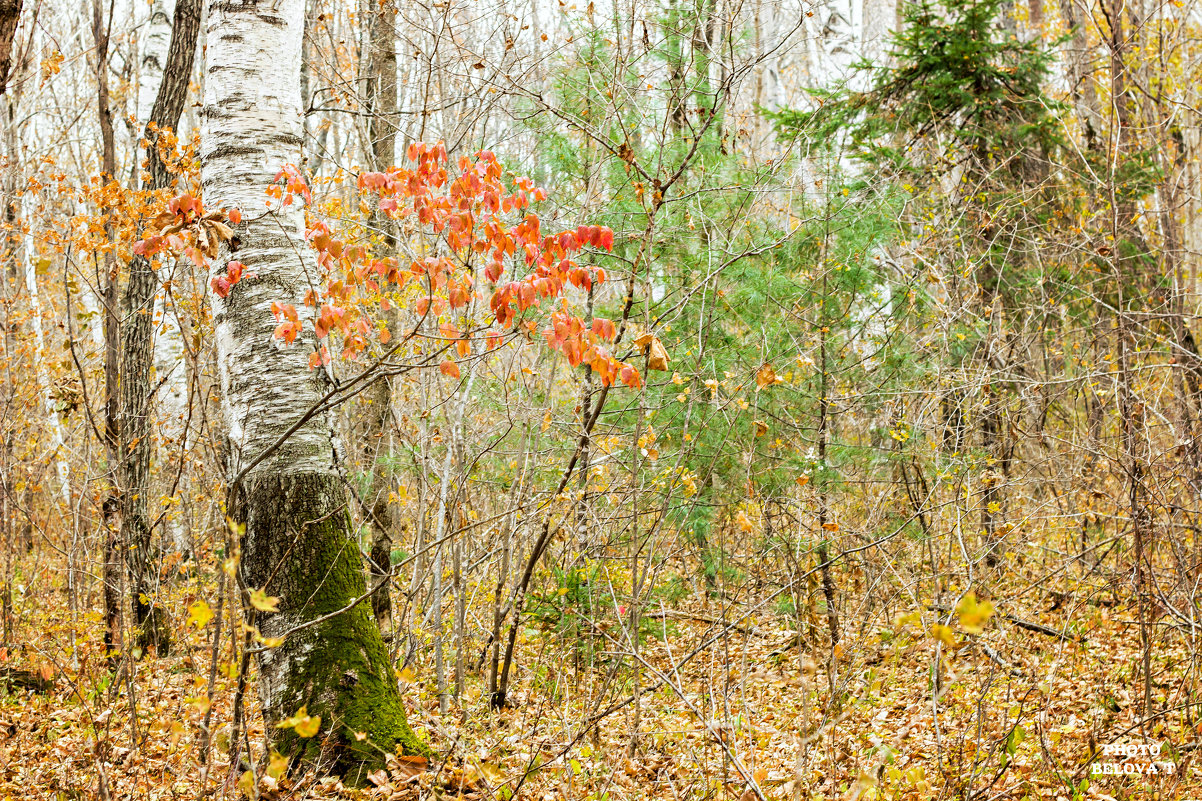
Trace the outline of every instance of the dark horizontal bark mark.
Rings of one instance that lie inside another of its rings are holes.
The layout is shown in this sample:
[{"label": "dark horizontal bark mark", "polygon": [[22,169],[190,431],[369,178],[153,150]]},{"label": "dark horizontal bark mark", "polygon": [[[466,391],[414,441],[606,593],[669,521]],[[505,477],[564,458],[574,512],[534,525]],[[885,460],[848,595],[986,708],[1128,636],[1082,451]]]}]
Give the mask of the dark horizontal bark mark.
[{"label": "dark horizontal bark mark", "polygon": [[230,15],[247,14],[253,14],[264,23],[277,27],[283,27],[287,26],[287,21],[276,7],[278,0],[234,0],[227,0],[223,2],[216,2],[210,5],[210,13],[219,12]]}]

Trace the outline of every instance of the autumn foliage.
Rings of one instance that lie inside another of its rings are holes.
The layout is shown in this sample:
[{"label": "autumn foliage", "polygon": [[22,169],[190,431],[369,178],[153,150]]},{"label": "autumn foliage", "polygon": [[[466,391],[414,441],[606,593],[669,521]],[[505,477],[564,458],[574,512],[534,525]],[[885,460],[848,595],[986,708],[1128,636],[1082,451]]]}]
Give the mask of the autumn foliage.
[{"label": "autumn foliage", "polygon": [[[548,234],[530,205],[547,199],[547,193],[525,177],[507,175],[495,154],[487,150],[458,160],[457,170],[450,170],[445,145],[418,142],[406,149],[410,166],[359,174],[356,188],[409,238],[415,256],[403,260],[362,236],[340,234],[331,223],[309,213],[305,238],[316,252],[322,279],[318,291],[309,290],[303,303],[314,311],[303,316],[292,303],[272,302],[276,338],[292,345],[309,324],[319,343],[310,358],[311,368],[329,362],[329,337],[340,337],[342,359],[358,360],[373,344],[388,345],[395,335],[377,313],[391,310],[397,292],[410,285],[419,288],[409,294],[418,322],[413,332],[447,353],[440,372],[456,378],[461,374],[457,362],[473,355],[473,340],[483,336],[485,351],[494,349],[508,337],[536,332],[543,303],[554,304],[542,334],[549,346],[562,353],[573,367],[587,364],[606,386],[619,381],[635,389],[642,385],[638,370],[610,353],[621,332],[612,320],[596,317],[586,321],[571,312],[564,292],[569,285],[585,292],[607,281],[605,269],[579,263],[589,251],[613,251],[614,232],[606,226],[588,225]],[[171,199],[132,251],[147,257],[166,252],[184,256],[205,269],[242,219],[242,210],[207,211],[200,198],[187,193]],[[313,202],[306,176],[294,165],[285,165],[268,193],[267,209],[290,206],[299,199],[307,206]],[[250,276],[240,261],[232,260],[209,280],[213,293],[224,299],[238,282]],[[488,296],[490,324],[473,327],[476,303]],[[426,320],[437,320],[437,334],[421,332]]]},{"label": "autumn foliage", "polygon": [[[343,358],[356,359],[369,350],[371,340],[386,346],[396,333],[370,315],[371,308],[388,312],[396,292],[409,285],[420,287],[409,295],[418,320],[416,334],[427,320],[438,320],[436,332],[422,335],[448,354],[441,371],[456,378],[460,373],[456,361],[472,356],[474,339],[484,334],[486,350],[497,347],[506,336],[537,331],[542,303],[560,301],[542,335],[575,366],[587,363],[606,385],[619,380],[633,388],[641,385],[636,369],[611,355],[608,345],[618,338],[614,322],[596,317],[587,323],[569,311],[564,293],[568,284],[584,291],[607,280],[605,270],[580,264],[578,260],[587,249],[612,250],[615,236],[610,228],[592,225],[546,235],[530,205],[547,197],[529,178],[508,176],[495,155],[487,150],[458,160],[457,170],[450,170],[444,144],[413,143],[406,152],[411,166],[360,174],[356,188],[411,241],[412,258],[403,259],[365,241],[341,236],[324,220],[311,219],[306,234],[322,272],[321,291],[308,293],[304,303],[316,311],[303,317],[290,303],[274,303],[271,309],[279,324],[274,335],[288,343],[294,342],[311,316],[315,337],[325,344],[332,334],[341,337]],[[280,172],[272,193],[287,206],[299,195],[309,204],[311,193],[301,173],[291,165]],[[473,328],[477,302],[488,296],[491,319],[486,331]],[[330,358],[323,343],[310,359],[314,367]]]}]

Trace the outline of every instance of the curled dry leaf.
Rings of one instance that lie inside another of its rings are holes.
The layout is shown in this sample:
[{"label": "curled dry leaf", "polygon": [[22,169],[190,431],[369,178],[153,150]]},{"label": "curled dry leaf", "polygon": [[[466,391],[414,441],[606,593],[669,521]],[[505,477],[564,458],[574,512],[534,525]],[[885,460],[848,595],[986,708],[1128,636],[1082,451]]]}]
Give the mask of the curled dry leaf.
[{"label": "curled dry leaf", "polygon": [[667,371],[670,360],[666,349],[660,340],[650,333],[645,333],[633,341],[635,345],[642,348],[644,353],[647,357],[647,366],[648,370]]}]

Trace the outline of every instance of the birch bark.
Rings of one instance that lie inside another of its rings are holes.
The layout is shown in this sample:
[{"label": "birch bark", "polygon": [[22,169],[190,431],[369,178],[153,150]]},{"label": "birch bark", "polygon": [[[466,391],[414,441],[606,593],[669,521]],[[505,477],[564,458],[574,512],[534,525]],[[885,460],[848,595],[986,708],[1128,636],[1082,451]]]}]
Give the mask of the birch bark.
[{"label": "birch bark", "polygon": [[22,134],[17,119],[21,91],[10,92],[3,105],[4,148],[9,167],[3,189],[5,204],[14,215],[18,208],[23,212],[25,231],[20,235],[18,255],[29,300],[31,324],[34,337],[34,363],[39,399],[51,442],[54,468],[65,511],[70,509],[71,492],[68,465],[65,457],[62,425],[52,400],[50,376],[47,365],[43,313],[36,273],[37,254],[32,233],[33,218],[29,211],[37,206],[36,197],[27,194],[25,203],[19,203],[20,162]]},{"label": "birch bark", "polygon": [[[185,364],[179,312],[174,303],[169,302],[166,281],[178,286],[187,269],[188,259],[179,259],[159,284],[153,303],[153,364],[155,380],[159,388],[155,399],[158,410],[157,420],[161,449],[177,448],[182,460],[189,444],[186,440],[184,421],[188,408],[188,371]],[[172,25],[176,4],[173,0],[154,0],[142,59],[138,95],[138,120],[143,126],[150,121],[163,82],[164,70],[171,70],[170,81],[190,80],[192,71],[192,59],[182,64],[183,50],[170,51],[173,30],[180,30],[180,24]],[[190,46],[194,55],[199,28],[200,0],[182,0],[186,8],[181,9],[187,30],[182,32],[180,47]],[[167,523],[171,533],[172,548],[184,555],[191,549],[188,532],[178,516],[170,516]],[[157,170],[151,174],[151,186],[171,178]],[[167,125],[178,130],[180,112]],[[159,110],[165,116],[171,113],[169,100]]]},{"label": "birch bark", "polygon": [[[120,401],[122,411],[119,474],[122,540],[127,546],[127,561],[130,577],[133,620],[141,650],[153,644],[161,656],[170,651],[170,635],[163,608],[155,602],[159,572],[151,556],[151,533],[147,510],[151,454],[148,417],[152,391],[150,380],[154,355],[152,313],[159,280],[150,261],[139,256],[130,261],[130,275],[123,299],[124,323],[122,330]],[[170,187],[172,178],[156,153],[157,130],[175,128],[183,111],[200,24],[200,0],[180,0],[176,6],[169,47],[165,54],[165,68],[159,67],[156,54],[147,53],[151,66],[145,78],[156,90],[147,126],[149,183],[151,190]],[[155,10],[156,17],[163,10],[160,3]]]},{"label": "birch bark", "polygon": [[[236,255],[248,273],[224,299],[212,296],[224,409],[229,431],[233,475],[241,477],[231,489],[230,513],[245,526],[240,574],[245,585],[281,598],[277,611],[254,619],[264,637],[285,637],[282,645],[257,652],[260,698],[276,749],[354,780],[381,765],[384,754],[400,747],[408,753],[430,754],[408,727],[391,662],[367,603],[346,607],[367,594],[363,564],[351,533],[346,492],[335,469],[336,452],[329,415],[319,414],[285,435],[326,393],[330,381],[324,370],[309,370],[308,358],[316,344],[308,327],[305,341],[286,348],[273,339],[272,301],[290,303],[304,311],[304,292],[317,283],[315,256],[304,243],[304,211],[301,205],[266,204],[266,191],[283,165],[301,163],[302,128],[300,78],[304,0],[210,0],[207,30],[207,62],[201,129],[202,177],[207,207],[242,210]],[[302,708],[321,717],[321,735],[305,739],[274,725]]]},{"label": "birch bark", "polygon": [[36,375],[42,409],[50,436],[57,482],[64,504],[64,513],[71,508],[70,484],[67,463],[64,457],[64,439],[61,424],[52,399],[50,381],[47,369],[45,340],[42,317],[43,313],[36,276],[36,253],[31,235],[23,237],[24,245],[24,276],[30,304],[32,329],[34,333]]}]

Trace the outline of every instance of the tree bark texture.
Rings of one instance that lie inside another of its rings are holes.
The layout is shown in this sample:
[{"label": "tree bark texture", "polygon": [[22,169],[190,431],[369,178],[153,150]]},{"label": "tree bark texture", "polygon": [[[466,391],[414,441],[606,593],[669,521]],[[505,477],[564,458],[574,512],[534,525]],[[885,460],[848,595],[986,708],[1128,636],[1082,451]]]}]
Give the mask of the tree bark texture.
[{"label": "tree bark texture", "polygon": [[[155,602],[158,571],[151,557],[151,533],[147,510],[151,450],[149,416],[153,359],[153,302],[160,283],[151,261],[138,255],[131,260],[129,280],[124,294],[121,363],[121,454],[118,485],[122,488],[122,540],[126,543],[134,628],[138,644],[144,650],[152,643],[161,656],[170,650],[169,631],[162,608]],[[146,130],[150,180],[148,189],[164,189],[171,185],[171,176],[159,158],[156,145],[158,131],[177,127],[186,100],[200,26],[201,0],[180,0],[176,5],[170,44]]]},{"label": "tree bark texture", "polygon": [[[376,588],[372,597],[372,608],[378,622],[384,627],[391,619],[391,600],[389,584],[394,523],[389,502],[389,478],[384,457],[388,456],[386,429],[391,419],[392,383],[387,377],[377,381],[368,397],[372,407],[368,414],[369,425],[365,440],[372,459],[372,499],[370,505],[372,540],[370,559],[371,580]],[[382,171],[393,165],[395,158],[396,123],[394,118],[397,104],[396,9],[391,0],[386,0],[381,7],[372,12],[369,23],[369,74],[367,78],[368,106],[372,115],[369,122],[371,157],[376,170]],[[381,232],[385,251],[391,253],[397,243],[392,222],[385,214],[377,212],[374,223]],[[396,315],[394,311],[387,321],[395,332]]]},{"label": "tree bark texture", "polygon": [[[279,750],[355,780],[382,764],[384,755],[399,748],[408,753],[430,754],[407,725],[397,682],[382,639],[366,602],[350,605],[367,594],[362,561],[351,530],[346,493],[336,469],[335,445],[329,415],[316,414],[287,434],[321,399],[331,384],[326,371],[308,367],[316,344],[311,324],[291,347],[275,340],[271,302],[289,303],[305,314],[304,293],[319,280],[315,254],[305,245],[303,203],[284,206],[265,195],[282,166],[301,163],[302,128],[300,74],[304,0],[210,0],[207,27],[207,67],[201,141],[202,176],[207,208],[241,209],[236,257],[246,266],[246,275],[225,298],[212,296],[222,391],[231,448],[231,471],[241,479],[231,489],[230,512],[246,527],[242,547],[242,578],[245,586],[281,598],[277,612],[259,615],[258,626],[264,637],[284,637],[283,645],[257,651],[260,693],[268,730]],[[302,708],[321,717],[321,733],[307,740],[274,725]],[[224,270],[223,258],[212,269]]]},{"label": "tree bark texture", "polygon": [[22,0],[0,0],[0,94],[5,93],[11,73],[14,39],[19,22],[23,4]]}]

